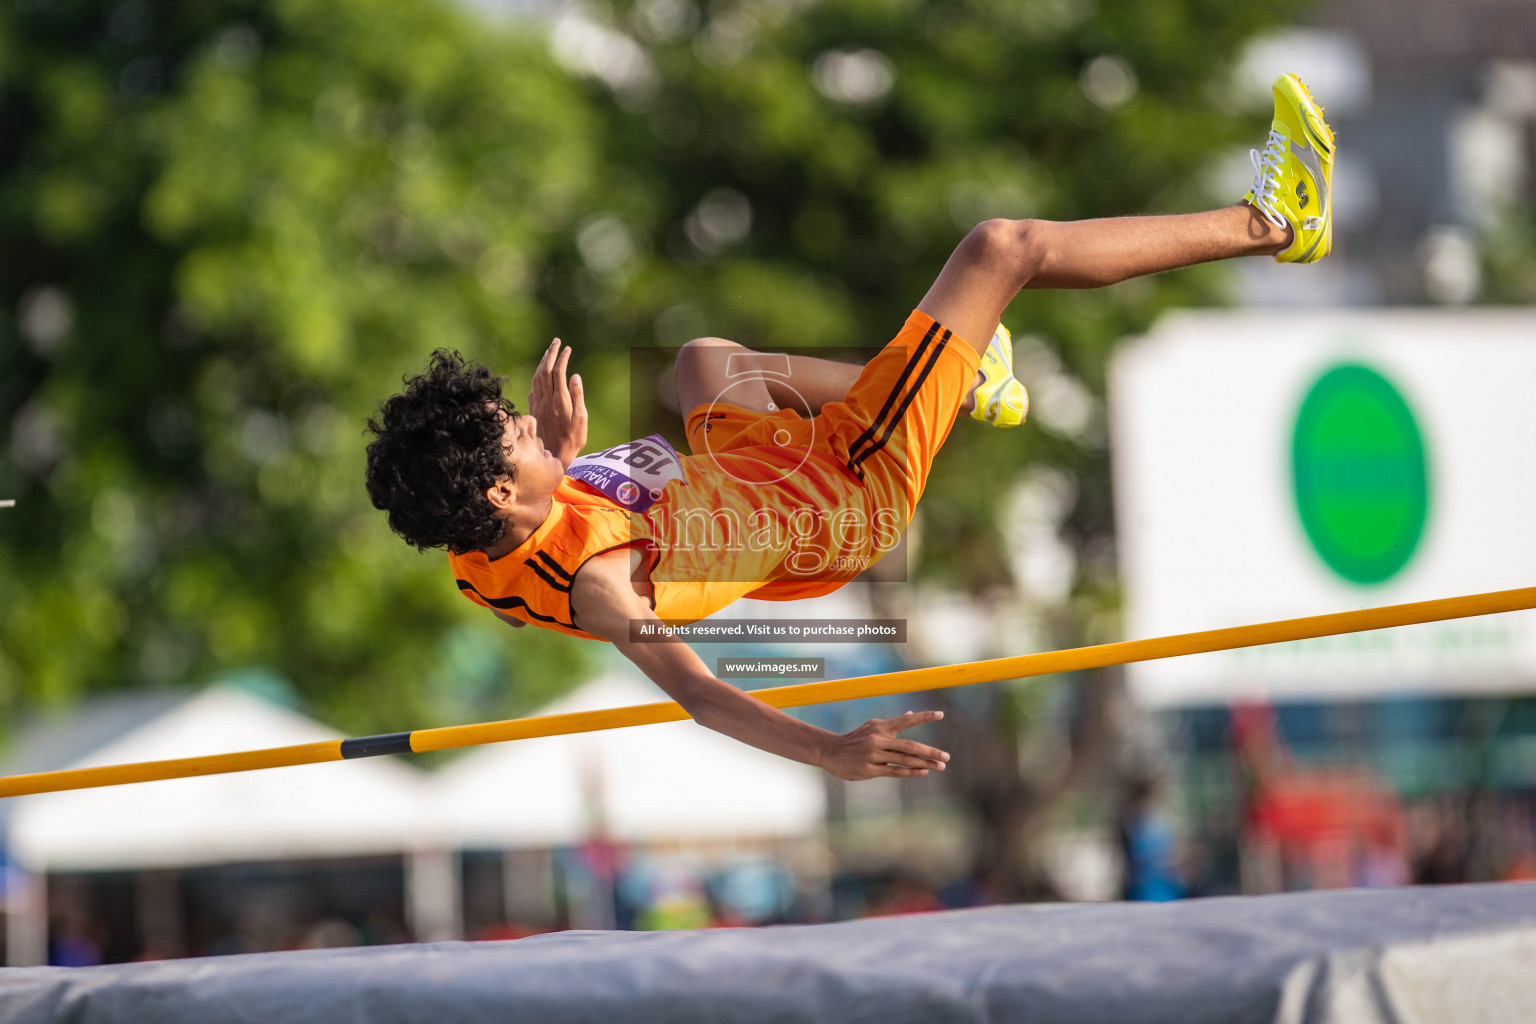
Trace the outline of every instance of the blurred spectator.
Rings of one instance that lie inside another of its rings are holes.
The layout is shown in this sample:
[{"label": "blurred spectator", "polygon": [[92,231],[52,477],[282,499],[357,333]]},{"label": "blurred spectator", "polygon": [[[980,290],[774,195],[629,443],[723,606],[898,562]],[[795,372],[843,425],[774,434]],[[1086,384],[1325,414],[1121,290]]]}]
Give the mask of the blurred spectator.
[{"label": "blurred spectator", "polygon": [[1404,885],[1410,881],[1409,863],[1400,830],[1393,827],[1390,819],[1384,818],[1376,822],[1368,829],[1358,858],[1356,884],[1363,887],[1386,887]]},{"label": "blurred spectator", "polygon": [[166,944],[151,942],[132,958],[133,962],[148,962],[174,959],[187,955],[184,951]]},{"label": "blurred spectator", "polygon": [[1177,876],[1184,882],[1186,897],[1197,897],[1209,895],[1214,871],[1211,848],[1194,836],[1184,835],[1179,850]]},{"label": "blurred spectator", "polygon": [[359,932],[351,923],[339,918],[325,918],[310,925],[305,931],[298,948],[311,949],[349,947],[361,944]]},{"label": "blurred spectator", "polygon": [[1161,780],[1150,774],[1138,774],[1128,781],[1117,823],[1117,832],[1124,865],[1122,896],[1125,900],[1148,901],[1169,901],[1184,898],[1185,888],[1177,868],[1179,849],[1170,820],[1161,806]]},{"label": "blurred spectator", "polygon": [[1467,834],[1461,814],[1457,813],[1452,800],[1423,801],[1410,812],[1410,842],[1412,861],[1412,879],[1415,884],[1457,884],[1467,881]]},{"label": "blurred spectator", "polygon": [[944,906],[952,909],[988,905],[997,902],[990,887],[972,876],[965,876],[947,883],[940,891],[940,899]]},{"label": "blurred spectator", "polygon": [[478,929],[471,937],[472,941],[509,941],[521,939],[537,934],[541,934],[542,930],[533,928],[513,922],[496,922]]},{"label": "blurred spectator", "polygon": [[1503,802],[1492,790],[1483,789],[1473,793],[1466,806],[1465,814],[1467,838],[1466,865],[1466,880],[1472,882],[1499,881],[1511,856],[1511,851],[1504,823]]},{"label": "blurred spectator", "polygon": [[629,919],[630,926],[639,930],[660,930],[702,928],[710,925],[713,919],[702,879],[693,865],[681,859],[638,855],[627,863],[618,879],[615,892],[621,910],[620,919],[621,926]]},{"label": "blurred spectator", "polygon": [[85,911],[70,910],[62,914],[58,920],[51,944],[49,963],[54,966],[73,967],[95,966],[103,963],[103,954],[106,944],[105,928]]},{"label": "blurred spectator", "polygon": [[898,869],[887,886],[872,902],[867,909],[867,916],[888,916],[929,912],[943,909],[944,905],[931,886],[911,871]]},{"label": "blurred spectator", "polygon": [[371,945],[404,943],[411,941],[411,937],[401,918],[401,911],[398,905],[378,905],[371,909],[360,931],[363,944]]},{"label": "blurred spectator", "polygon": [[97,889],[83,878],[58,878],[49,886],[48,897],[50,906],[49,947],[48,961],[51,965],[73,967],[98,965],[104,962],[111,942],[111,931],[103,919]]},{"label": "blurred spectator", "polygon": [[786,868],[770,860],[754,858],[733,862],[710,881],[709,892],[716,909],[716,923],[725,926],[765,924],[785,920],[793,906],[796,895],[794,878]]},{"label": "blurred spectator", "polygon": [[1521,803],[1511,803],[1505,808],[1504,821],[1508,854],[1501,876],[1503,881],[1536,881],[1536,836],[1533,836],[1531,819],[1528,805]]}]

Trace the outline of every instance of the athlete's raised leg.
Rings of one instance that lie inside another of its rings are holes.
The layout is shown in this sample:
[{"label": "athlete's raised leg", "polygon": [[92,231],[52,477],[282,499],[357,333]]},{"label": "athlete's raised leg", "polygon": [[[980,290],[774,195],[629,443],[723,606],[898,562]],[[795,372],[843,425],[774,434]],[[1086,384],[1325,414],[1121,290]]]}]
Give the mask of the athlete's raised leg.
[{"label": "athlete's raised leg", "polygon": [[[764,412],[787,407],[807,416],[818,414],[827,403],[844,400],[863,369],[862,365],[809,356],[757,352],[736,342],[708,336],[686,343],[678,353],[675,369],[679,408],[685,415],[694,408],[714,401],[729,389],[729,404]],[[974,396],[969,394],[959,410],[961,415],[968,415],[974,407]]]},{"label": "athlete's raised leg", "polygon": [[957,247],[918,308],[940,322],[981,353],[985,351],[1008,303],[1023,288],[1084,288],[1104,286],[1135,277],[1225,258],[1279,253],[1291,243],[1290,227],[1277,227],[1249,204],[1242,204],[1202,214],[1060,222],[1033,220],[990,220],[975,227]]},{"label": "athlete's raised leg", "polygon": [[[729,389],[729,404],[765,412],[788,407],[807,416],[816,415],[828,402],[843,401],[862,370],[862,365],[809,356],[757,352],[731,340],[708,337],[692,340],[679,351],[675,369],[679,406],[684,414],[702,404],[710,403]],[[968,395],[959,412],[967,415],[974,407],[973,397]]]},{"label": "athlete's raised leg", "polygon": [[979,226],[959,245],[919,307],[979,351],[985,351],[1004,308],[1022,288],[1089,288],[1218,259],[1269,253],[1281,262],[1312,262],[1329,254],[1332,238],[1331,174],[1335,142],[1320,107],[1297,76],[1286,73],[1273,83],[1275,114],[1265,149],[1250,152],[1256,176],[1243,201],[1229,208],[1194,215],[1124,218],[1067,222],[993,220]]}]

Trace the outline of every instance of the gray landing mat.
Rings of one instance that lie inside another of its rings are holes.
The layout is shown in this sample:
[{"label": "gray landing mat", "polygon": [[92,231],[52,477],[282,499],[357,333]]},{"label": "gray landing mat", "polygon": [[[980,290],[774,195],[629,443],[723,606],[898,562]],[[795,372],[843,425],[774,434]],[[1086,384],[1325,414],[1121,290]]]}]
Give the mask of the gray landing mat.
[{"label": "gray landing mat", "polygon": [[718,1024],[815,1021],[902,1024],[1057,1021],[1078,1024],[1297,1022],[1421,1024],[1536,1021],[1536,883],[1225,898],[1166,904],[1011,906],[814,926],[662,933],[567,932],[499,943],[447,943],[261,954],[79,969],[35,968],[0,970],[0,1024],[200,1024],[274,1022],[285,1024],[601,1022],[605,1024]]}]

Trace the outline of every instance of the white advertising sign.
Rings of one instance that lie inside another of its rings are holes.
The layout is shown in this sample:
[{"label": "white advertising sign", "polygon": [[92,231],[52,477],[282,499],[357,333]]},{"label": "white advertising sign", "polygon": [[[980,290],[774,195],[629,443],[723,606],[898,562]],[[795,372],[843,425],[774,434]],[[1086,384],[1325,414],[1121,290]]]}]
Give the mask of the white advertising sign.
[{"label": "white advertising sign", "polygon": [[[1129,639],[1536,585],[1536,313],[1509,311],[1267,311],[1169,316],[1148,336],[1122,348],[1111,369],[1110,394],[1117,527]],[[1137,697],[1153,705],[1219,703],[1247,696],[1352,698],[1390,692],[1536,691],[1536,612],[1521,612],[1132,665],[1130,680]]]}]

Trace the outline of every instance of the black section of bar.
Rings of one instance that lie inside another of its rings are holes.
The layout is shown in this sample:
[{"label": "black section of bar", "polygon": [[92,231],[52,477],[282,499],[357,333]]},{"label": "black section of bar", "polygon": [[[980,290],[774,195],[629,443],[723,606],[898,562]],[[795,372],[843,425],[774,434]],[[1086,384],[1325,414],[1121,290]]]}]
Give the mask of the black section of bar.
[{"label": "black section of bar", "polygon": [[348,759],[395,754],[407,754],[413,752],[410,740],[412,734],[408,731],[398,733],[377,735],[343,740],[340,747],[342,758]]}]

